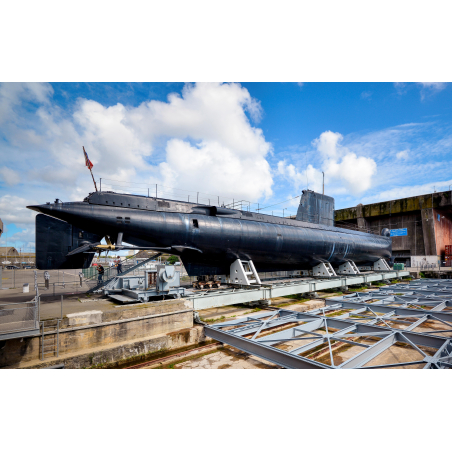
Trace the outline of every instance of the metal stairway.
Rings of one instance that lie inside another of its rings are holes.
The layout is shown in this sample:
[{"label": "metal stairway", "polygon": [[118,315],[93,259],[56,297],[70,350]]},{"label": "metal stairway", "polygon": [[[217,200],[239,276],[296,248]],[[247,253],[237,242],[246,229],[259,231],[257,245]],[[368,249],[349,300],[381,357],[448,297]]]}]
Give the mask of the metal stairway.
[{"label": "metal stairway", "polygon": [[[101,282],[96,285],[88,290],[87,293],[92,293],[114,282],[119,276],[123,276],[135,270],[153,260],[162,255],[164,253],[156,253],[156,254],[145,260],[135,265],[128,268],[121,273],[115,275],[110,277],[108,277]],[[110,273],[106,271],[107,274]],[[109,270],[111,269],[106,269]]]}]

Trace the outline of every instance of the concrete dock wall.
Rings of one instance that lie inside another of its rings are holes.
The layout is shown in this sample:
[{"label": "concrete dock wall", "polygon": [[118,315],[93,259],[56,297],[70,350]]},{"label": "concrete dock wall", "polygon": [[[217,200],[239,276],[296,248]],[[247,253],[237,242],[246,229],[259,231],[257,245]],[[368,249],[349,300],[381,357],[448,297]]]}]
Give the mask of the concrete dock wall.
[{"label": "concrete dock wall", "polygon": [[[168,338],[161,339],[164,347],[172,346],[172,342],[190,343],[190,330],[193,326],[192,303],[185,300],[173,300],[152,306],[108,311],[89,311],[68,315],[61,323],[59,334],[59,357],[70,354],[82,354],[87,350],[101,347],[110,348],[117,344],[126,342],[141,341],[143,345],[138,345],[138,354],[147,353],[144,339],[153,337],[164,336],[179,332],[182,337],[167,344]],[[0,345],[0,367],[18,366],[31,361],[40,360],[41,356],[42,335],[27,338],[7,340]],[[53,352],[49,354],[45,358],[56,358],[57,333],[50,328],[50,332],[45,334],[45,346]],[[56,325],[56,320],[46,322],[46,326]],[[122,356],[126,354],[124,350],[117,353]],[[181,330],[186,331],[182,335]]]},{"label": "concrete dock wall", "polygon": [[152,360],[156,353],[163,352],[168,352],[201,343],[208,342],[212,342],[212,339],[206,337],[202,326],[195,326],[195,327],[174,332],[163,335],[111,346],[110,347],[87,350],[83,353],[60,355],[60,357],[44,361],[37,360],[25,361],[9,367],[31,368],[32,369],[64,364],[65,369],[80,369],[87,368],[108,367],[113,364],[122,363],[139,358],[148,360]]}]

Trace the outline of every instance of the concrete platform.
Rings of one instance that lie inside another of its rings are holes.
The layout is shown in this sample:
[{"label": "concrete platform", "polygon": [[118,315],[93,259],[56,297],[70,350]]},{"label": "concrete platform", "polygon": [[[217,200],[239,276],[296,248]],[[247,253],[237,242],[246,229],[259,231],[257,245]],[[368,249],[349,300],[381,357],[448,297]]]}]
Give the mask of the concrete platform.
[{"label": "concrete platform", "polygon": [[[47,318],[44,340],[50,350],[43,363],[57,359],[57,350],[59,350],[59,358],[69,355],[84,355],[88,349],[115,347],[120,343],[132,341],[142,341],[154,337],[161,337],[161,342],[165,343],[167,335],[178,331],[185,330],[185,336],[190,336],[189,330],[193,328],[193,311],[191,302],[183,299],[154,303],[141,304],[137,306],[122,306],[118,308],[112,303],[101,299],[97,299],[91,303],[81,303],[74,299],[66,302],[63,308],[67,310],[59,324],[61,329],[57,332],[57,320],[60,316],[61,305],[55,303],[44,305],[42,309],[42,318]],[[42,348],[42,334],[30,337],[8,340],[0,351],[0,367],[24,367],[25,363],[40,360]]]}]

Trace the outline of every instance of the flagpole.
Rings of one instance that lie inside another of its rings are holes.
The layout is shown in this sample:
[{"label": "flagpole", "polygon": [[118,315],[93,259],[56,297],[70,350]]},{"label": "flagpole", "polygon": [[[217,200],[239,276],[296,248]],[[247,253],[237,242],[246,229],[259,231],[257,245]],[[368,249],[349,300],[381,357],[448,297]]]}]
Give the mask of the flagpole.
[{"label": "flagpole", "polygon": [[[88,166],[89,169],[92,177],[96,192],[98,191],[97,188],[97,187],[92,171],[92,169]],[[85,158],[86,160],[86,154],[87,156],[84,146],[82,146],[83,148]]]},{"label": "flagpole", "polygon": [[91,168],[90,170],[92,177],[96,192],[98,191],[97,188],[97,187],[93,174]]}]

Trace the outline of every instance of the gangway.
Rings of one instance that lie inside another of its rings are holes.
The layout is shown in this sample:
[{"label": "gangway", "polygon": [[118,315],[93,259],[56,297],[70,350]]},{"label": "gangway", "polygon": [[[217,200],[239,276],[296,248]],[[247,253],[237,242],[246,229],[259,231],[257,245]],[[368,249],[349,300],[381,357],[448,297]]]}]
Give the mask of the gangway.
[{"label": "gangway", "polygon": [[[137,269],[151,261],[154,260],[164,253],[156,253],[156,254],[145,260],[136,264],[126,269],[122,272],[118,274],[111,275],[111,270],[109,267],[106,271],[107,276],[102,282],[97,284],[93,287],[88,290],[87,293],[92,293],[106,286],[114,281],[116,277],[125,275]],[[97,279],[97,275],[96,275],[90,279],[93,280]]]}]

